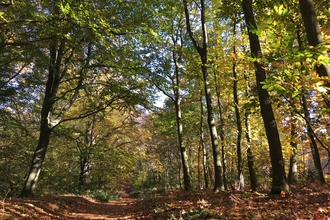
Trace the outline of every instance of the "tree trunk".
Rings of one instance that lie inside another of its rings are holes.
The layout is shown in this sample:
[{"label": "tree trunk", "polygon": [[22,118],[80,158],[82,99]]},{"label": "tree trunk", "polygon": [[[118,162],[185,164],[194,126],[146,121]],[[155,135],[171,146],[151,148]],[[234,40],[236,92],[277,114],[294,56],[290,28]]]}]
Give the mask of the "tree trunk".
[{"label": "tree trunk", "polygon": [[201,25],[203,34],[202,38],[203,40],[202,46],[199,46],[196,40],[193,35],[190,24],[189,12],[187,2],[186,0],[183,0],[184,9],[186,18],[187,31],[192,42],[200,57],[201,61],[201,68],[203,77],[203,81],[205,94],[207,109],[207,119],[210,132],[212,149],[213,155],[214,171],[214,191],[217,192],[224,189],[223,185],[222,176],[221,158],[217,138],[218,138],[217,131],[215,124],[215,122],[212,104],[212,98],[210,88],[210,82],[207,65],[208,65],[208,60],[207,56],[208,48],[207,34],[205,16],[205,5],[204,0],[201,0],[200,8],[201,16]]},{"label": "tree trunk", "polygon": [[208,160],[208,156],[206,155],[208,155],[205,147],[205,143],[204,142],[202,146],[203,154],[203,169],[204,175],[205,189],[208,189],[209,187],[209,171]]},{"label": "tree trunk", "polygon": [[50,136],[52,131],[51,116],[51,109],[55,101],[56,96],[60,82],[60,68],[62,56],[63,56],[64,44],[62,41],[58,47],[57,39],[54,39],[51,46],[50,53],[50,60],[48,77],[45,94],[42,107],[41,113],[41,117],[39,139],[38,144],[33,156],[30,169],[22,191],[19,197],[30,197],[34,195],[34,191],[45,157],[48,146],[50,140]]},{"label": "tree trunk", "polygon": [[[175,36],[172,36],[174,47],[172,54],[172,58],[175,66],[174,75],[175,73],[175,84],[173,90],[173,91],[175,98],[174,102],[175,102],[176,117],[177,127],[178,141],[180,150],[183,172],[184,190],[186,191],[190,191],[192,186],[191,185],[191,178],[189,168],[188,159],[188,155],[185,147],[183,141],[183,135],[182,114],[181,107],[180,86],[180,79],[179,60],[181,60],[181,55],[178,55],[176,51],[177,40]],[[181,40],[181,47],[183,46],[182,39]],[[181,48],[179,47],[179,49],[183,49]]]},{"label": "tree trunk", "polygon": [[217,101],[219,115],[218,117],[220,122],[219,127],[219,134],[221,143],[222,159],[222,169],[223,185],[226,190],[227,188],[227,173],[226,160],[225,147],[224,142],[225,144],[224,126],[224,122],[222,110],[221,105],[221,98],[219,85],[217,82],[217,80],[218,82],[216,73],[214,70],[214,80],[216,85],[215,86]]},{"label": "tree trunk", "polygon": [[215,124],[213,109],[212,104],[212,100],[209,87],[209,82],[207,69],[205,59],[203,59],[202,64],[202,69],[204,81],[204,87],[206,99],[207,108],[208,116],[207,118],[210,131],[212,150],[213,154],[214,172],[214,177],[215,181],[214,186],[214,191],[217,192],[224,189],[224,187],[222,177],[221,159],[217,137],[218,139],[217,130]]},{"label": "tree trunk", "polygon": [[288,183],[291,184],[295,184],[297,181],[297,174],[298,170],[297,159],[297,144],[295,140],[297,138],[296,134],[297,135],[295,122],[293,116],[294,116],[292,112],[291,117],[291,139],[290,144],[292,151],[292,153],[290,157],[290,161],[288,179]]},{"label": "tree trunk", "polygon": [[245,21],[248,31],[249,38],[251,51],[251,55],[254,59],[254,63],[256,70],[255,72],[256,76],[258,94],[260,105],[262,118],[263,118],[265,128],[269,146],[270,156],[272,168],[272,185],[271,194],[280,194],[282,190],[289,191],[289,187],[287,183],[285,171],[284,166],[284,161],[282,151],[282,147],[280,142],[279,135],[274,115],[271,104],[270,98],[267,90],[263,89],[261,82],[265,82],[266,76],[265,69],[262,64],[258,62],[258,58],[260,58],[261,54],[261,49],[259,39],[257,35],[251,32],[257,28],[254,18],[252,7],[252,0],[243,0],[243,8],[245,17]]},{"label": "tree trunk", "polygon": [[254,164],[254,159],[252,151],[249,147],[247,150],[247,152],[248,166],[250,178],[250,184],[251,190],[256,191],[259,184],[258,183],[255,169]]},{"label": "tree trunk", "polygon": [[[251,130],[250,117],[251,111],[250,106],[247,106],[243,109],[245,109],[245,119],[244,121],[246,129],[245,134],[246,140],[247,138],[248,147],[250,147],[251,143]],[[250,80],[249,73],[246,72],[244,75],[245,80],[246,82],[246,86],[245,95],[247,100],[250,100],[251,96]]]},{"label": "tree trunk", "polygon": [[[233,53],[235,57],[233,59],[233,64],[232,68],[233,76],[233,87],[234,103],[236,119],[237,133],[236,149],[237,153],[237,167],[239,184],[238,188],[240,189],[244,188],[243,164],[241,148],[242,138],[242,125],[240,113],[239,109],[238,90],[238,81],[236,69],[236,58],[235,58],[237,54],[236,51],[236,46],[233,46]],[[236,21],[234,21],[233,33],[235,37],[236,35]]]},{"label": "tree trunk", "polygon": [[81,157],[80,166],[79,183],[79,189],[81,190],[85,187],[87,180],[88,179],[91,167],[91,156],[89,154],[85,156],[84,155],[82,159]]},{"label": "tree trunk", "polygon": [[222,158],[221,156],[222,162],[222,169],[223,185],[223,189],[228,190],[227,181],[227,169],[226,152],[225,145],[223,143],[225,142],[222,142],[221,149],[221,151],[222,155],[221,153]]},{"label": "tree trunk", "polygon": [[181,114],[180,99],[178,98],[175,103],[177,118],[176,116],[177,124],[177,128],[179,145],[180,149],[181,157],[183,172],[184,190],[186,191],[190,191],[191,189],[191,180],[188,163],[188,157],[187,153],[186,148],[183,143],[183,137],[182,139],[183,133],[183,128]]},{"label": "tree trunk", "polygon": [[[299,3],[302,16],[308,40],[309,45],[315,47],[322,43],[323,43],[322,35],[316,13],[313,4],[312,0],[299,0]],[[323,76],[330,77],[330,65],[325,66],[322,64],[315,66],[317,72],[320,77]],[[326,103],[328,108],[330,108],[330,90],[328,90],[327,94],[327,98],[325,95],[323,97]],[[328,81],[326,85],[329,89],[330,88],[330,82]]]},{"label": "tree trunk", "polygon": [[[246,126],[245,137],[246,137],[248,146],[247,151],[248,168],[249,172],[250,180],[250,184],[251,190],[257,190],[258,184],[259,186],[258,181],[254,165],[254,159],[252,151],[250,147],[251,145],[251,134],[250,115],[250,108],[248,105],[245,109],[245,128]],[[244,73],[244,77],[246,81],[246,97],[249,101],[251,94],[251,90],[249,82],[249,76],[247,72],[245,75]]]},{"label": "tree trunk", "polygon": [[203,169],[205,189],[208,189],[209,185],[208,180],[209,173],[208,175],[207,155],[207,152],[205,147],[204,132],[204,116],[202,92],[201,93],[200,99],[201,107],[200,105],[201,110],[200,123],[200,144],[202,151],[203,155],[202,159],[203,163]]},{"label": "tree trunk", "polygon": [[310,124],[311,123],[310,116],[307,105],[306,98],[304,95],[302,98],[302,103],[304,111],[304,113],[307,129],[307,134],[311,142],[310,143],[311,150],[315,168],[317,172],[317,176],[320,182],[323,184],[325,183],[325,179],[323,173],[320,157],[318,149],[317,144],[314,137],[312,128]]}]

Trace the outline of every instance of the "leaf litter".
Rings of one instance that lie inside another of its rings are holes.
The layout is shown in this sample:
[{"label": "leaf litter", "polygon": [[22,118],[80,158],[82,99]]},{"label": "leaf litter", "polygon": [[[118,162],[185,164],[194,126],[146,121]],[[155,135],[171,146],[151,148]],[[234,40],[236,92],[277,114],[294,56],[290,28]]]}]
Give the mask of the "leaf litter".
[{"label": "leaf litter", "polygon": [[190,192],[185,192],[177,191],[160,194],[156,194],[148,198],[142,199],[136,198],[126,195],[119,200],[108,202],[100,202],[87,197],[72,195],[41,196],[30,198],[7,198],[2,201],[0,219],[92,219],[157,219],[161,220],[166,219],[170,220],[183,219],[291,219],[306,219],[321,220],[330,219],[330,204],[329,197],[330,189],[329,185],[311,184],[291,186],[291,192],[287,194],[275,195],[268,195],[267,192],[252,192],[247,190],[237,191],[227,191],[215,193],[209,190]]}]

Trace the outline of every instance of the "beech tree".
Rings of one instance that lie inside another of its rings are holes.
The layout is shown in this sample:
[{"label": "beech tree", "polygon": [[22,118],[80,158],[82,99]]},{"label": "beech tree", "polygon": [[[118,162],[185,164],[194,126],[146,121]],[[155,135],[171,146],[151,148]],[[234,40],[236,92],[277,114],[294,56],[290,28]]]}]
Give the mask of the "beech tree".
[{"label": "beech tree", "polygon": [[243,9],[250,42],[251,55],[256,69],[255,71],[257,84],[258,94],[261,109],[261,113],[264,123],[265,129],[267,136],[269,146],[272,169],[272,188],[271,193],[276,194],[281,193],[281,190],[288,191],[288,185],[286,180],[286,176],[284,166],[284,161],[282,153],[282,148],[277,127],[274,115],[271,104],[271,101],[267,90],[263,89],[261,83],[265,81],[266,77],[265,69],[264,64],[259,61],[262,55],[261,50],[259,39],[256,33],[257,27],[254,18],[252,4],[252,0],[243,0]]},{"label": "beech tree", "polygon": [[[171,100],[175,108],[176,116],[177,132],[179,152],[180,152],[183,173],[184,189],[188,192],[192,187],[190,170],[188,162],[189,158],[188,158],[186,142],[184,141],[183,120],[181,102],[183,98],[182,89],[184,85],[184,72],[183,67],[184,51],[183,26],[182,12],[180,15],[180,8],[176,8],[175,2],[170,12],[166,7],[162,10],[168,10],[164,14],[168,16],[169,21],[162,24],[158,24],[153,30],[156,34],[157,41],[162,42],[166,42],[166,46],[164,43],[156,44],[151,48],[160,48],[164,52],[156,54],[154,50],[149,53],[155,54],[155,62],[150,57],[145,61],[150,67],[150,74],[148,74],[147,78],[162,94],[166,96],[168,100]],[[149,64],[153,62],[156,64]],[[172,7],[172,4],[168,5]],[[156,19],[162,19],[160,17]]]},{"label": "beech tree", "polygon": [[210,133],[213,155],[214,173],[214,177],[215,181],[213,190],[216,192],[220,190],[223,190],[222,167],[220,153],[218,143],[218,138],[217,129],[215,125],[214,111],[212,104],[212,99],[210,87],[210,82],[208,70],[208,47],[207,26],[205,14],[206,12],[206,5],[204,1],[205,0],[201,0],[198,6],[200,10],[200,25],[202,28],[202,39],[201,43],[198,42],[194,33],[192,29],[189,10],[187,1],[183,0],[183,4],[186,18],[186,25],[188,34],[194,46],[200,57],[201,61],[201,69],[203,77],[204,91],[207,107],[207,119]]}]

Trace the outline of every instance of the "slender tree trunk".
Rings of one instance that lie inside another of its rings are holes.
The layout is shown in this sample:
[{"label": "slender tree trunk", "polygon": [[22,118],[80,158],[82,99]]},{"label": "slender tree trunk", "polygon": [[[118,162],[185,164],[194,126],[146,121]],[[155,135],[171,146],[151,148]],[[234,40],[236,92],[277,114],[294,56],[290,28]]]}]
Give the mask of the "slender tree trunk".
[{"label": "slender tree trunk", "polygon": [[181,111],[180,104],[176,103],[177,121],[177,127],[178,137],[180,152],[182,166],[183,174],[183,189],[186,191],[190,191],[191,189],[191,179],[189,170],[188,159],[188,155],[186,149],[186,148],[183,143],[183,137],[182,139],[183,134],[182,133],[183,129],[181,115]]},{"label": "slender tree trunk", "polygon": [[30,169],[28,175],[21,193],[19,197],[30,197],[34,195],[34,191],[41,169],[43,163],[45,159],[46,153],[50,139],[50,136],[52,131],[51,118],[50,120],[52,106],[53,106],[60,82],[60,67],[64,49],[64,44],[62,41],[58,47],[58,40],[54,39],[51,45],[50,54],[50,62],[49,67],[48,78],[46,86],[45,96],[43,102],[41,113],[41,117],[39,139],[38,144],[33,156]]},{"label": "slender tree trunk", "polygon": [[221,105],[221,97],[220,90],[217,78],[216,72],[214,70],[214,80],[216,83],[215,88],[216,92],[217,102],[218,107],[219,115],[218,117],[220,122],[219,129],[219,134],[221,143],[222,161],[222,169],[223,175],[222,173],[223,181],[223,185],[226,190],[227,190],[227,170],[226,163],[225,144],[224,126],[224,122],[223,115]]},{"label": "slender tree trunk", "polygon": [[265,81],[266,77],[265,69],[262,64],[258,62],[258,58],[260,58],[261,54],[261,49],[259,39],[257,35],[251,32],[257,28],[254,18],[252,7],[252,0],[243,0],[243,8],[245,17],[245,21],[248,31],[249,38],[251,51],[251,56],[255,59],[254,63],[256,70],[256,75],[258,95],[261,109],[261,114],[263,119],[267,137],[268,141],[271,161],[272,169],[272,185],[271,194],[278,194],[282,192],[280,190],[289,191],[289,187],[287,183],[285,171],[284,166],[284,161],[282,151],[282,147],[280,142],[279,135],[276,123],[274,114],[272,108],[270,98],[267,90],[263,89],[261,83]]},{"label": "slender tree trunk", "polygon": [[186,148],[183,143],[183,137],[182,139],[183,133],[183,127],[182,123],[181,114],[180,100],[178,99],[176,99],[176,105],[175,103],[176,109],[177,118],[176,116],[177,124],[177,128],[179,145],[180,149],[181,157],[183,172],[184,190],[186,191],[190,191],[191,189],[191,181],[188,163],[188,157],[187,153]]},{"label": "slender tree trunk", "polygon": [[[245,136],[246,137],[248,146],[247,151],[248,168],[249,172],[250,180],[250,184],[251,190],[257,190],[258,184],[259,186],[258,181],[255,169],[254,163],[254,159],[252,151],[250,147],[251,145],[251,134],[250,115],[250,107],[246,107],[248,108],[245,108],[245,125],[246,129]],[[249,99],[251,95],[250,96],[251,91],[249,83],[249,77],[247,72],[244,76],[246,81],[246,98]]]},{"label": "slender tree trunk", "polygon": [[223,143],[225,142],[222,142],[221,149],[221,151],[222,155],[221,153],[222,158],[221,156],[222,162],[222,170],[223,188],[226,190],[228,190],[227,181],[227,169],[226,152],[225,145]]},{"label": "slender tree trunk", "polygon": [[212,98],[210,88],[210,82],[208,70],[208,60],[207,56],[208,48],[207,32],[206,28],[205,11],[205,5],[204,0],[200,0],[201,24],[203,35],[202,37],[203,41],[202,46],[199,46],[195,38],[191,29],[190,22],[188,6],[186,0],[183,0],[184,9],[186,18],[187,31],[191,40],[199,55],[201,60],[201,67],[203,79],[207,109],[207,119],[210,132],[211,142],[213,155],[214,171],[214,191],[216,192],[224,189],[223,185],[222,174],[222,168],[220,152],[217,139],[218,137],[217,130],[215,124],[214,114],[212,104]]},{"label": "slender tree trunk", "polygon": [[[166,75],[170,79],[172,83],[171,88],[172,86],[172,94],[164,90],[156,83],[155,84],[156,87],[163,92],[163,94],[167,96],[174,103],[176,115],[177,134],[178,138],[178,143],[183,173],[183,187],[185,191],[189,191],[192,187],[190,170],[188,160],[189,162],[189,157],[186,146],[184,145],[183,136],[183,129],[182,118],[181,103],[180,84],[180,80],[181,72],[179,66],[180,66],[180,62],[182,55],[181,51],[183,46],[182,32],[181,28],[177,30],[176,35],[172,35],[173,48],[172,53],[172,60],[170,61],[174,63],[174,74],[171,74],[170,69]],[[174,98],[173,96],[174,93]],[[180,183],[181,185],[181,180]]]},{"label": "slender tree trunk", "polygon": [[221,165],[221,157],[219,149],[217,137],[218,137],[216,128],[215,123],[211,97],[210,90],[208,87],[209,83],[208,75],[207,71],[206,64],[203,64],[205,62],[202,62],[202,69],[203,74],[204,78],[204,87],[206,95],[207,105],[208,119],[208,123],[210,131],[211,140],[213,156],[214,172],[215,183],[214,184],[214,191],[217,192],[224,189],[222,174],[223,171]]},{"label": "slender tree trunk", "polygon": [[[188,155],[185,147],[183,141],[183,132],[182,117],[180,91],[180,79],[179,60],[181,60],[181,55],[176,52],[177,39],[173,35],[172,38],[174,43],[174,47],[175,47],[172,53],[172,57],[175,67],[175,72],[174,70],[175,78],[175,85],[173,89],[174,94],[175,98],[174,103],[175,101],[176,116],[177,128],[178,140],[181,156],[182,166],[183,170],[184,190],[186,191],[190,191],[192,186],[191,185],[191,178],[189,168],[188,159]],[[182,39],[180,33],[181,44],[180,44],[182,48],[183,45]]]},{"label": "slender tree trunk", "polygon": [[[239,109],[238,90],[238,79],[236,69],[236,58],[234,58],[233,59],[233,64],[232,68],[233,76],[233,87],[234,103],[236,119],[237,133],[237,140],[236,144],[237,156],[237,168],[238,174],[239,184],[238,188],[240,189],[244,188],[244,183],[243,166],[243,162],[241,149],[242,137],[242,123]],[[236,20],[234,23],[233,31],[234,36],[236,36]],[[233,46],[233,53],[235,57],[236,57],[237,53],[236,52],[236,46]]]},{"label": "slender tree trunk", "polygon": [[209,186],[208,175],[209,177],[208,172],[207,155],[207,152],[205,147],[204,132],[204,116],[202,92],[201,91],[200,102],[201,113],[200,120],[200,144],[202,151],[203,156],[202,159],[204,179],[205,189],[208,189]]},{"label": "slender tree trunk", "polygon": [[205,189],[208,189],[209,187],[209,171],[207,151],[205,147],[205,143],[204,142],[202,146],[203,154],[203,169],[204,175]]},{"label": "slender tree trunk", "polygon": [[297,143],[295,140],[297,137],[296,127],[293,115],[293,112],[291,115],[291,130],[290,135],[291,137],[290,144],[292,151],[292,153],[290,157],[290,161],[288,179],[288,183],[291,184],[295,184],[297,181],[297,174],[298,170],[297,159]]},{"label": "slender tree trunk", "polygon": [[[250,117],[251,111],[249,106],[246,106],[245,109],[245,121],[244,121],[246,129],[245,134],[245,136],[247,140],[248,146],[249,148],[251,145],[251,132]],[[245,93],[247,101],[248,100],[250,100],[251,96],[250,80],[249,73],[246,72],[244,75],[244,76],[246,83],[246,88]]]},{"label": "slender tree trunk", "polygon": [[[308,40],[309,45],[315,47],[323,43],[322,35],[317,17],[312,0],[299,0],[299,3],[302,16]],[[317,72],[320,77],[323,76],[330,77],[330,65],[325,66],[322,64],[318,65],[316,65],[315,68]],[[325,101],[328,108],[330,108],[330,88],[327,93],[327,94],[322,95]],[[328,81],[326,85],[329,89],[330,87],[330,82]],[[327,54],[323,54],[326,55],[327,57]]]},{"label": "slender tree trunk", "polygon": [[197,176],[198,187],[201,189],[203,188],[203,184],[201,180],[201,159],[202,147],[203,146],[199,145],[197,153],[197,173],[198,171]]},{"label": "slender tree trunk", "polygon": [[325,179],[323,173],[319,152],[317,145],[317,144],[314,137],[312,128],[310,124],[311,123],[310,114],[308,110],[306,99],[306,98],[304,95],[302,98],[302,103],[304,111],[305,121],[306,119],[307,133],[309,138],[311,142],[310,143],[311,150],[315,168],[317,172],[317,176],[320,182],[323,184],[325,183]]}]

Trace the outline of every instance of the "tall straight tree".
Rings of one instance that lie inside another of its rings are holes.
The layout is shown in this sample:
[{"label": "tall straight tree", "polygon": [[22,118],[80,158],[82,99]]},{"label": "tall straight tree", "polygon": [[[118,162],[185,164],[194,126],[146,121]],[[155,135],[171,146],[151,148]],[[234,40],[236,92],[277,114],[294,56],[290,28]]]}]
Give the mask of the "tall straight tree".
[{"label": "tall straight tree", "polygon": [[[239,188],[240,189],[244,188],[243,164],[242,154],[241,150],[242,146],[242,122],[239,107],[238,90],[238,86],[237,65],[236,61],[237,51],[235,43],[234,42],[233,49],[233,62],[232,66],[233,78],[233,85],[234,105],[236,118],[237,134],[236,148],[237,156],[237,165]],[[235,40],[236,38],[236,27],[237,23],[235,18],[233,21],[233,34]]]},{"label": "tall straight tree", "polygon": [[183,167],[184,181],[184,190],[188,191],[191,190],[191,179],[189,170],[188,157],[186,147],[183,142],[183,129],[182,116],[180,90],[180,61],[182,58],[182,54],[178,54],[175,49],[175,48],[179,46],[177,45],[179,40],[181,46],[178,48],[182,50],[183,45],[182,34],[182,30],[180,26],[179,28],[176,35],[172,35],[172,40],[174,44],[174,48],[172,54],[172,58],[174,65],[175,84],[173,88],[175,108],[176,110],[176,116],[177,126],[178,138],[181,156],[182,163]]},{"label": "tall straight tree", "polygon": [[[174,34],[171,35],[173,45],[172,52],[171,60],[165,60],[164,71],[165,76],[169,81],[171,91],[167,91],[159,84],[156,81],[152,80],[154,85],[166,96],[171,100],[175,107],[176,118],[177,132],[178,141],[180,152],[182,166],[183,172],[183,178],[184,190],[187,191],[191,190],[191,180],[188,161],[188,156],[186,148],[184,144],[182,116],[181,103],[182,96],[181,93],[181,84],[182,70],[180,70],[180,62],[182,59],[182,52],[183,46],[182,31],[180,25],[177,30],[174,30]],[[173,66],[170,66],[170,69],[167,69],[168,63],[173,63]]]},{"label": "tall straight tree", "polygon": [[201,111],[200,116],[200,149],[202,150],[203,160],[202,158],[203,164],[203,171],[204,177],[205,189],[208,189],[209,185],[209,179],[208,181],[209,174],[208,170],[207,157],[207,153],[204,134],[204,118],[203,97],[203,93],[201,89],[200,100],[200,107]]},{"label": "tall straight tree", "polygon": [[282,148],[276,123],[273,110],[271,105],[271,101],[267,90],[262,88],[262,84],[261,83],[265,81],[266,77],[265,69],[263,64],[259,60],[261,57],[261,50],[259,38],[256,33],[257,27],[254,16],[252,5],[252,0],[243,0],[243,5],[242,3],[249,38],[251,53],[256,70],[255,71],[256,76],[257,88],[261,111],[262,116],[268,141],[271,162],[272,168],[272,185],[271,194],[279,194],[282,190],[287,191],[290,189],[287,183],[285,171],[284,166],[284,161],[282,152]]},{"label": "tall straight tree", "polygon": [[[184,69],[182,69],[184,57],[184,45],[185,43],[182,35],[184,27],[184,18],[182,14],[182,11],[175,1],[172,2],[168,1],[166,5],[159,9],[161,16],[155,19],[155,23],[151,26],[152,32],[157,33],[152,36],[154,40],[146,39],[145,45],[150,45],[150,52],[151,56],[145,57],[145,63],[149,64],[150,72],[146,76],[148,80],[153,85],[170,100],[174,106],[175,110],[176,128],[178,144],[180,155],[183,174],[183,187],[185,191],[190,191],[192,186],[189,162],[188,164],[189,158],[187,151],[186,141],[184,141],[184,129],[182,117],[183,117],[181,104],[183,97],[182,92],[184,84]],[[164,15],[167,19],[163,19]]]},{"label": "tall straight tree", "polygon": [[188,7],[188,2],[185,0],[183,0],[183,4],[186,18],[186,23],[187,31],[192,42],[200,57],[201,63],[201,67],[203,78],[203,82],[204,86],[206,103],[207,107],[207,119],[210,132],[211,142],[213,155],[214,171],[215,178],[214,187],[213,191],[217,192],[223,190],[222,169],[221,159],[220,152],[218,144],[218,138],[217,129],[215,125],[215,121],[213,109],[212,104],[212,98],[210,86],[210,82],[208,70],[208,46],[207,27],[205,15],[206,11],[205,4],[205,0],[200,0],[200,4],[197,6],[200,10],[200,25],[202,29],[202,42],[200,46],[197,39],[194,35],[194,33],[191,27],[190,14]]},{"label": "tall straight tree", "polygon": [[221,92],[220,87],[220,83],[218,83],[217,74],[215,70],[214,73],[214,80],[216,83],[215,88],[216,92],[216,97],[218,109],[218,119],[220,123],[219,128],[219,135],[221,143],[222,163],[222,172],[223,172],[222,176],[224,188],[227,190],[227,172],[226,157],[225,138],[225,132],[224,125],[225,127],[224,119],[224,115],[222,109]]}]

